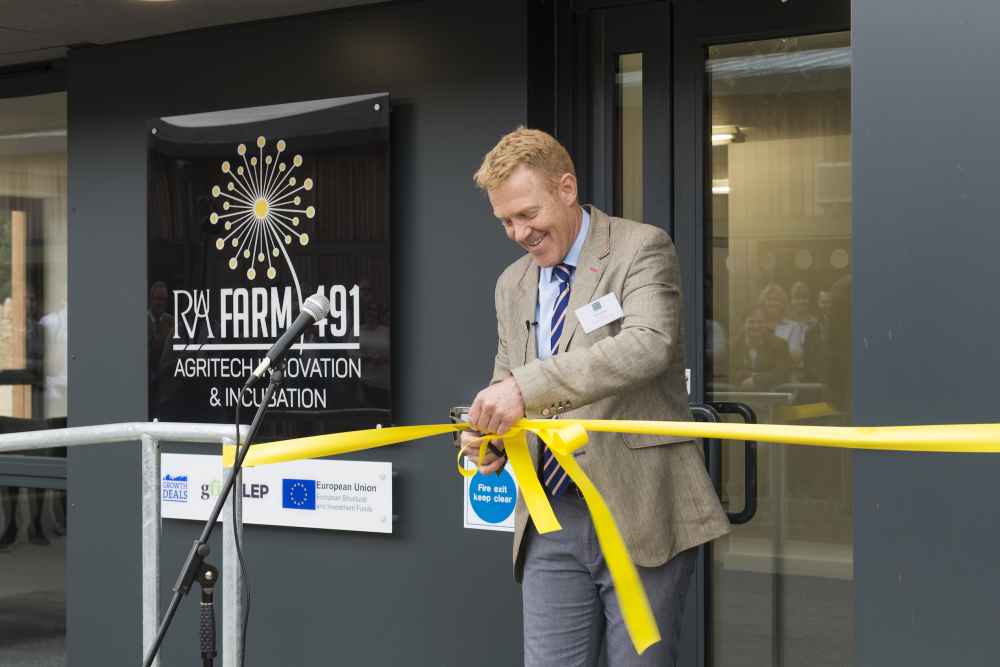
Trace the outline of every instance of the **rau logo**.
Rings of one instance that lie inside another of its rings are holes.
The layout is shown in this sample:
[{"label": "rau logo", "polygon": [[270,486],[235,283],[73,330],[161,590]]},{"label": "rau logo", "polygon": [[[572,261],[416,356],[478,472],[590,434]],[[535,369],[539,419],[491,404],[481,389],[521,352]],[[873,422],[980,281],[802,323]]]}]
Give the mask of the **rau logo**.
[{"label": "rau logo", "polygon": [[216,240],[216,247],[220,252],[231,253],[228,263],[230,270],[238,270],[242,261],[247,263],[245,274],[248,281],[255,281],[260,270],[271,281],[278,275],[278,261],[283,258],[295,285],[299,302],[303,300],[299,281],[286,247],[296,240],[303,246],[309,243],[309,234],[301,230],[302,216],[311,221],[317,215],[314,205],[303,206],[303,195],[313,190],[313,178],[305,178],[300,184],[294,172],[303,165],[303,157],[296,153],[289,162],[284,156],[287,146],[285,140],[277,140],[274,154],[267,151],[267,139],[260,135],[256,141],[258,155],[247,157],[247,145],[242,143],[236,146],[240,164],[235,167],[228,161],[221,162],[221,170],[229,179],[221,186],[212,187],[212,196],[221,202],[221,212],[213,211],[210,216],[210,224],[222,226],[221,236]]}]

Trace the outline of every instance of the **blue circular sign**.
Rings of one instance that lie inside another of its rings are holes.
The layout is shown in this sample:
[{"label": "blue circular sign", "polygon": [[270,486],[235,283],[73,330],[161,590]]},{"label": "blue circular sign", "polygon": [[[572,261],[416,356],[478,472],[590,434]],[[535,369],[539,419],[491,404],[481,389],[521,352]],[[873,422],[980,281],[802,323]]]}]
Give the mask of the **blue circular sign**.
[{"label": "blue circular sign", "polygon": [[517,488],[512,476],[505,468],[499,475],[478,473],[470,480],[469,491],[469,499],[472,509],[479,518],[488,523],[500,523],[507,519],[513,512],[517,501]]}]

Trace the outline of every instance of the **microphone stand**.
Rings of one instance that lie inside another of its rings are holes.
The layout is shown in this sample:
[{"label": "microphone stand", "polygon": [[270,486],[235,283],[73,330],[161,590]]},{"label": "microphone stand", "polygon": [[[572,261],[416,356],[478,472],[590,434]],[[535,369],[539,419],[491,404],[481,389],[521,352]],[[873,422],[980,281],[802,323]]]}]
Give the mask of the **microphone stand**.
[{"label": "microphone stand", "polygon": [[[204,561],[211,551],[208,543],[225,502],[231,492],[272,396],[283,380],[283,364],[270,370],[269,383],[249,429],[246,442],[241,445],[237,442],[238,448],[234,464],[230,470],[220,493],[200,536],[195,540],[173,588],[174,593],[153,643],[147,653],[142,667],[151,667],[179,606],[181,600],[189,591],[195,581],[211,580],[217,577],[218,570]],[[214,610],[211,624],[207,624],[207,617],[202,617],[202,629],[210,628],[214,635]],[[212,665],[211,660],[203,650],[202,656],[204,665]],[[206,642],[201,642],[200,648],[207,648]],[[238,400],[243,396],[241,391]]]}]

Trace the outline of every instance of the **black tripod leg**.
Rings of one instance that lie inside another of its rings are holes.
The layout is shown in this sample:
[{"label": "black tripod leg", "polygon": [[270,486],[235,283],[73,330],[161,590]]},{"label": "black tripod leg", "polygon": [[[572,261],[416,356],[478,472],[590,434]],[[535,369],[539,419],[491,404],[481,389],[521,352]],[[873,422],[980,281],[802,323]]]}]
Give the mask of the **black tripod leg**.
[{"label": "black tripod leg", "polygon": [[196,580],[201,586],[200,621],[200,644],[202,663],[203,667],[213,667],[214,660],[217,655],[215,614],[214,609],[214,591],[218,576],[218,569],[204,562]]}]

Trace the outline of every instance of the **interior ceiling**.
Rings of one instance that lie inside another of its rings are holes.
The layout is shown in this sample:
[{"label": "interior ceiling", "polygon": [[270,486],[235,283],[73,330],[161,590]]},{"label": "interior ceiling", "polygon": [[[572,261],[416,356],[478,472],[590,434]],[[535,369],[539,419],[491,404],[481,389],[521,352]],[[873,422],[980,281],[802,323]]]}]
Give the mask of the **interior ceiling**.
[{"label": "interior ceiling", "polygon": [[6,0],[0,3],[0,67],[63,58],[70,46],[88,44],[101,45],[208,27],[317,12],[357,5],[374,4],[383,0],[190,0]]}]

